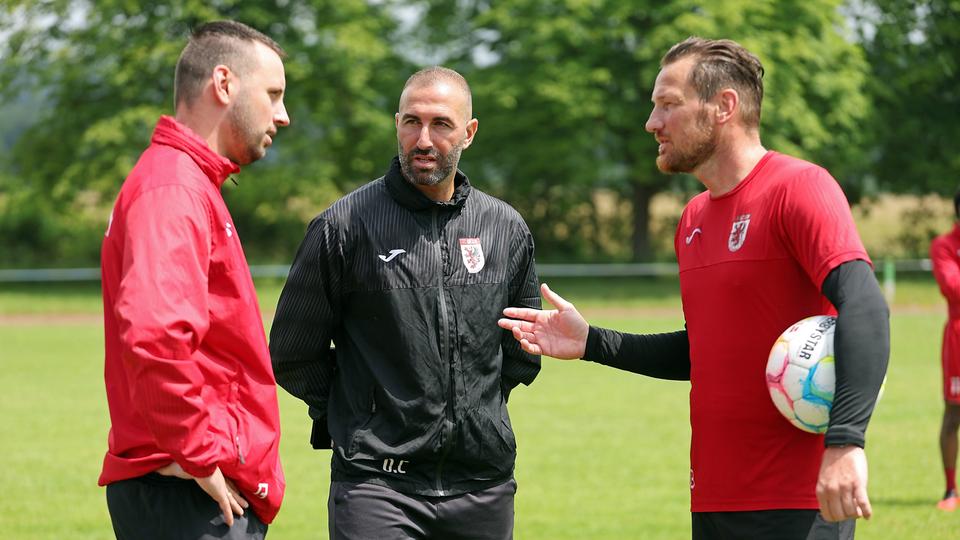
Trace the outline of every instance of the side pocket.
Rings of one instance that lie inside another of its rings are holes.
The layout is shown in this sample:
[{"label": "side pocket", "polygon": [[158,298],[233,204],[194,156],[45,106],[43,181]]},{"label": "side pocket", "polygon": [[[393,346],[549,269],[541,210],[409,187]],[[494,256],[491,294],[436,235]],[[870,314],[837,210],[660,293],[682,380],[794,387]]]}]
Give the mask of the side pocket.
[{"label": "side pocket", "polygon": [[363,420],[353,432],[348,449],[349,456],[353,456],[359,451],[360,441],[364,431],[368,431],[376,415],[377,408],[376,393],[375,389],[371,389],[369,401],[368,416]]}]

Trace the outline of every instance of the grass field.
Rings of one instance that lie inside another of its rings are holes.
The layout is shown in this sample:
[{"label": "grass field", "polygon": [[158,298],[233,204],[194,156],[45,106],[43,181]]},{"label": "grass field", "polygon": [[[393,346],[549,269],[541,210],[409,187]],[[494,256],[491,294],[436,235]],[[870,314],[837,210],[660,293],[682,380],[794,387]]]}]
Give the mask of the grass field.
[{"label": "grass field", "polygon": [[[533,386],[519,389],[511,396],[511,414],[519,442],[516,538],[523,540],[602,539],[681,539],[689,537],[687,383],[652,380],[595,365],[545,359],[543,372]],[[99,292],[95,285],[0,287],[0,458],[0,528],[9,539],[112,538],[103,490],[95,485],[109,429],[102,377],[102,333]],[[869,431],[870,493],[876,516],[858,526],[858,539],[954,539],[960,529],[960,513],[942,514],[933,507],[942,487],[937,440],[941,410],[939,347],[945,309],[930,279],[899,281],[892,319],[892,360],[885,394]],[[280,391],[283,431],[282,453],[288,482],[286,500],[269,538],[325,538],[329,452],[310,450],[305,407]],[[675,280],[624,279],[578,280],[550,280],[554,289],[576,302],[591,322],[628,331],[663,331],[677,329],[682,322]],[[269,319],[279,293],[279,283],[259,283],[261,303]]]}]

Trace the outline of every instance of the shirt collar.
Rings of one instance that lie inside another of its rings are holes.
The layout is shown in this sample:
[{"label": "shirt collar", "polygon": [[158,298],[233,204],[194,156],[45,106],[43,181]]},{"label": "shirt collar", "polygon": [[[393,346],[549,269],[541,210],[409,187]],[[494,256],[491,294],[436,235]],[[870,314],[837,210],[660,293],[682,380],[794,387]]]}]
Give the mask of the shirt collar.
[{"label": "shirt collar", "polygon": [[219,188],[230,174],[240,173],[240,166],[211,149],[207,142],[188,127],[169,116],[163,115],[158,121],[151,139],[151,143],[169,146],[187,153],[195,162],[209,179]]},{"label": "shirt collar", "polygon": [[435,201],[426,196],[403,176],[398,156],[394,156],[391,165],[384,178],[388,190],[393,198],[403,206],[413,210],[424,210],[436,207],[462,207],[470,193],[471,187],[468,177],[458,169],[454,179],[454,194],[450,201]]}]

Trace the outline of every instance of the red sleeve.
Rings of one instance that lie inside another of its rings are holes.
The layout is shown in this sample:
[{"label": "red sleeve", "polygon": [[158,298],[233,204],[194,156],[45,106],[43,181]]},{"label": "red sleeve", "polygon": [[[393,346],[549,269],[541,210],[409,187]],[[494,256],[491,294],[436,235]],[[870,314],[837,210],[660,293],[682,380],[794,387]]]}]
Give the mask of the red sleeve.
[{"label": "red sleeve", "polygon": [[859,236],[847,201],[838,183],[823,168],[810,167],[800,172],[797,178],[790,182],[785,190],[781,215],[787,242],[793,255],[819,290],[829,272],[844,262],[861,259],[872,265]]},{"label": "red sleeve", "polygon": [[960,303],[960,263],[958,263],[958,255],[952,248],[946,238],[940,237],[931,242],[930,255],[932,266],[932,271],[941,292],[950,304]]},{"label": "red sleeve", "polygon": [[132,401],[161,449],[169,453],[186,472],[197,477],[210,476],[217,465],[218,443],[208,430],[209,416],[201,394],[204,379],[197,361],[197,350],[209,327],[207,273],[210,253],[211,225],[210,211],[200,195],[180,186],[165,186],[143,193],[127,208],[121,279],[115,309],[119,323],[123,363],[129,383]]}]

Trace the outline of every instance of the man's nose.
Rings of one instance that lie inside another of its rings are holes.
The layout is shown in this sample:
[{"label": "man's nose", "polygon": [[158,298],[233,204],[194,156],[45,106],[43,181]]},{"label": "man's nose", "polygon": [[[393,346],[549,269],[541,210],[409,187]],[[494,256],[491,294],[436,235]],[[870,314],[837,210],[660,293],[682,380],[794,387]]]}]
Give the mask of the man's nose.
[{"label": "man's nose", "polygon": [[417,147],[421,149],[428,149],[433,146],[432,141],[430,134],[429,126],[425,125],[421,128],[417,142]]},{"label": "man's nose", "polygon": [[658,130],[662,128],[663,123],[659,117],[659,115],[655,115],[652,111],[645,124],[645,129],[647,132],[654,133]]},{"label": "man's nose", "polygon": [[285,105],[281,102],[274,116],[273,122],[277,125],[282,126],[288,126],[291,122],[287,112],[285,108]]}]

